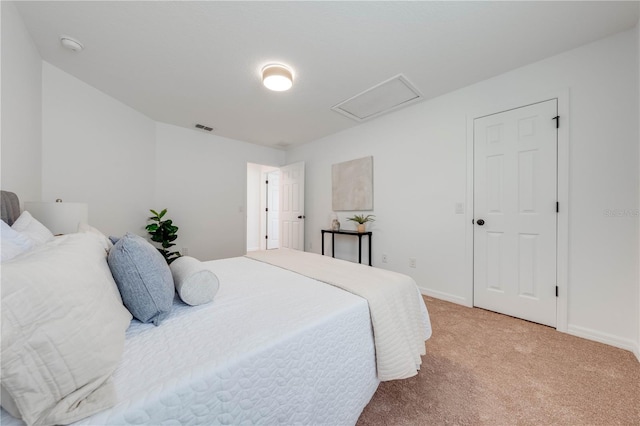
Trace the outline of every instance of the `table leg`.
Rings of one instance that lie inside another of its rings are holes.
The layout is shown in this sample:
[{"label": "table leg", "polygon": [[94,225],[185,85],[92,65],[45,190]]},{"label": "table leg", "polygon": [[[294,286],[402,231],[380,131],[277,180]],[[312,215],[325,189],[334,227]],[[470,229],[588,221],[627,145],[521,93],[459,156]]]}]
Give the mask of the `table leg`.
[{"label": "table leg", "polygon": [[336,234],[332,233],[332,257],[335,258],[335,235]]},{"label": "table leg", "polygon": [[369,266],[372,266],[372,251],[371,253],[372,248],[372,244],[371,240],[372,238],[372,234],[370,234],[368,235],[369,245]]},{"label": "table leg", "polygon": [[324,231],[321,232],[322,236],[322,255],[324,255],[325,246],[325,242],[324,239],[325,235]]},{"label": "table leg", "polygon": [[362,234],[358,234],[359,244],[359,262],[361,265],[361,246]]}]

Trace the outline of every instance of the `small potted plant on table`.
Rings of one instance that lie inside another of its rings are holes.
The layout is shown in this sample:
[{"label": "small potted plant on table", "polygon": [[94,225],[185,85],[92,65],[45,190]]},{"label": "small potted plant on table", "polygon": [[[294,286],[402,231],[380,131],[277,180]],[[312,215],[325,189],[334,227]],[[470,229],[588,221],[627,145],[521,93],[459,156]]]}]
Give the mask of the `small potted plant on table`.
[{"label": "small potted plant on table", "polygon": [[362,214],[360,215],[355,215],[352,217],[347,218],[347,220],[356,222],[358,224],[357,227],[357,231],[361,233],[366,232],[366,223],[375,221],[374,217],[376,216],[374,215],[366,215]]}]

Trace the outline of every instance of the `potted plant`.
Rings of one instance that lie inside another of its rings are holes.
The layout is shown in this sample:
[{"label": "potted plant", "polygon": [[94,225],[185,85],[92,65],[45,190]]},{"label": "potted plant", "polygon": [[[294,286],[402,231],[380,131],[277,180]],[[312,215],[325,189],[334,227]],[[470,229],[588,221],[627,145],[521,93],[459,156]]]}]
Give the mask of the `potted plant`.
[{"label": "potted plant", "polygon": [[357,227],[357,231],[362,233],[366,231],[366,223],[375,221],[374,217],[376,216],[374,215],[366,215],[362,214],[360,215],[355,215],[352,217],[347,218],[347,220],[356,222],[358,224]]},{"label": "potted plant", "polygon": [[172,224],[172,219],[162,220],[168,209],[164,209],[159,213],[154,210],[149,211],[154,215],[147,219],[154,222],[147,225],[146,229],[151,236],[151,240],[157,243],[160,243],[162,248],[158,248],[158,250],[169,264],[182,255],[178,252],[169,251],[168,249],[176,244],[172,242],[177,239],[177,232],[179,228]]}]

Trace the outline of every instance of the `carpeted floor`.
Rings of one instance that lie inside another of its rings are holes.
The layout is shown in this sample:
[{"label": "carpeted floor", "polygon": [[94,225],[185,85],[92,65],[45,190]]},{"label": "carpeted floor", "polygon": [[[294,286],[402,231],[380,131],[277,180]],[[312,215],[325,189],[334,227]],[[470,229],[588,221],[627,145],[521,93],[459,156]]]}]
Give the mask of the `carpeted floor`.
[{"label": "carpeted floor", "polygon": [[469,308],[431,298],[425,297],[433,328],[433,336],[427,343],[427,353],[423,358],[422,368],[417,376],[409,379],[382,383],[359,419],[357,426],[375,425],[640,425],[640,364],[631,352],[565,334],[548,327],[475,308]]}]

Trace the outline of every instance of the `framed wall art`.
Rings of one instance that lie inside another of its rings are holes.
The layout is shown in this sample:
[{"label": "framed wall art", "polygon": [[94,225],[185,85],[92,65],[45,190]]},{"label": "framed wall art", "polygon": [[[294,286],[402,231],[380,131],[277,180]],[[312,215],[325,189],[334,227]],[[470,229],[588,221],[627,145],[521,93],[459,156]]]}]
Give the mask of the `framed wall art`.
[{"label": "framed wall art", "polygon": [[373,210],[373,156],[353,160],[332,165],[332,207],[333,211],[354,211]]}]

